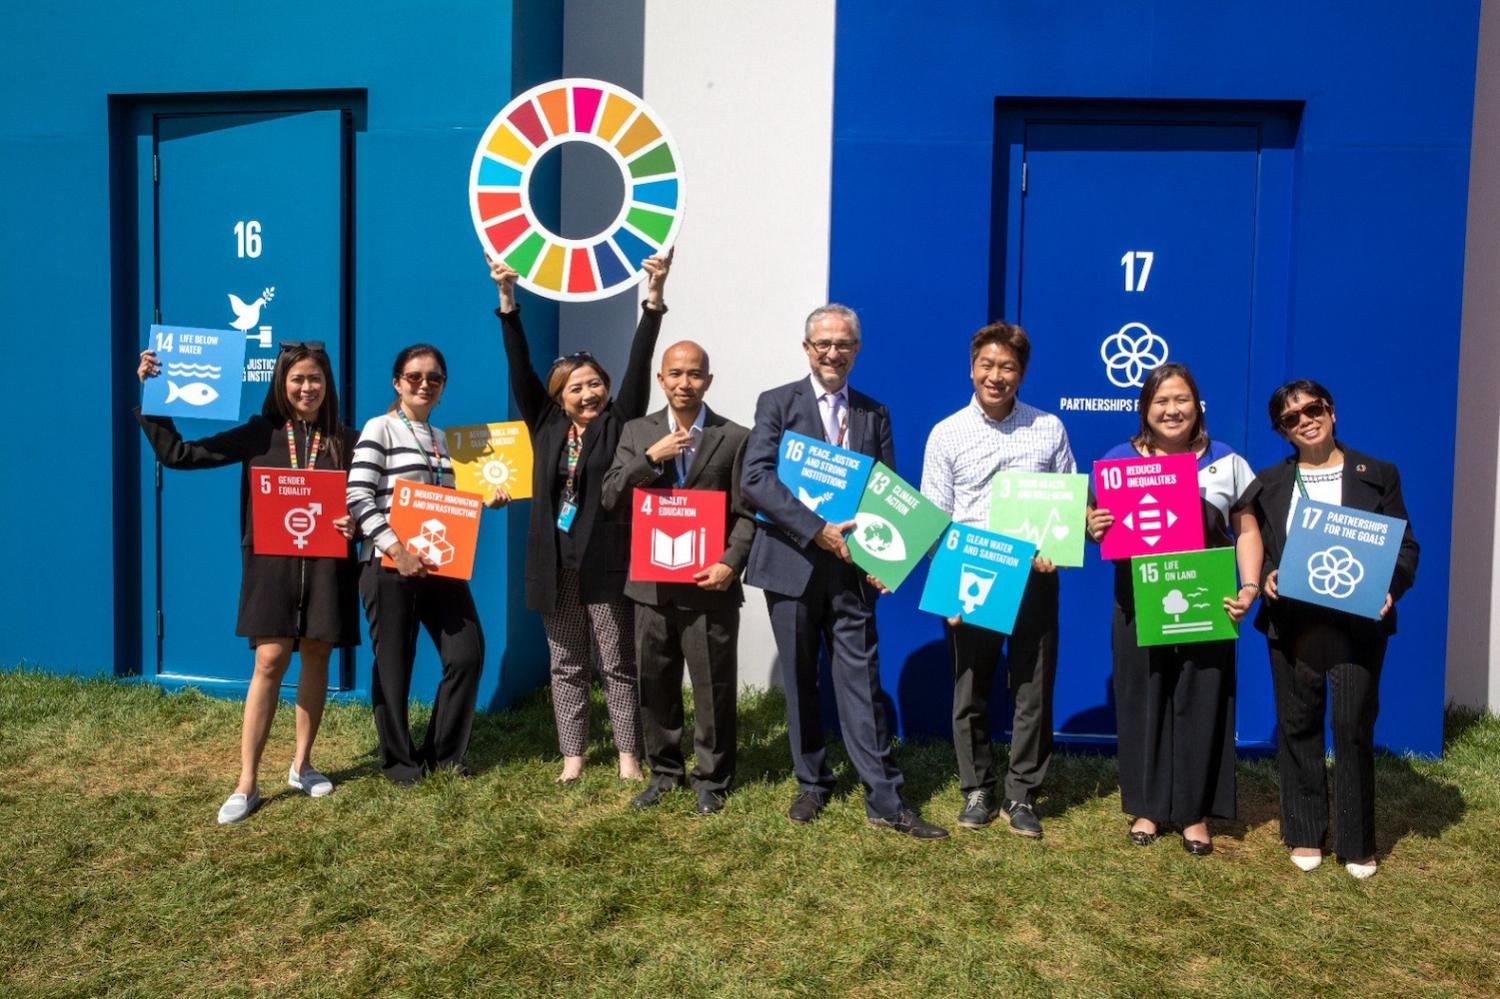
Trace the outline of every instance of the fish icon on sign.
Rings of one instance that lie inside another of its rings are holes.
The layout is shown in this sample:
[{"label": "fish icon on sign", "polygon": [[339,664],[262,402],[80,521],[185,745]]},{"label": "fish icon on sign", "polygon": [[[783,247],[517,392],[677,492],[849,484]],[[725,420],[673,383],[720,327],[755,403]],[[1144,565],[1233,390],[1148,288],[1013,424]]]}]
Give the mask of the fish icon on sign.
[{"label": "fish icon on sign", "polygon": [[1171,510],[1163,511],[1158,500],[1151,493],[1146,493],[1139,501],[1137,509],[1125,515],[1122,522],[1129,529],[1138,533],[1147,545],[1153,546],[1160,541],[1162,528],[1174,526],[1179,517]]},{"label": "fish icon on sign", "polygon": [[202,407],[209,404],[219,398],[219,393],[211,386],[203,382],[194,382],[181,386],[168,379],[168,394],[164,402],[171,403],[179,399],[189,405]]}]

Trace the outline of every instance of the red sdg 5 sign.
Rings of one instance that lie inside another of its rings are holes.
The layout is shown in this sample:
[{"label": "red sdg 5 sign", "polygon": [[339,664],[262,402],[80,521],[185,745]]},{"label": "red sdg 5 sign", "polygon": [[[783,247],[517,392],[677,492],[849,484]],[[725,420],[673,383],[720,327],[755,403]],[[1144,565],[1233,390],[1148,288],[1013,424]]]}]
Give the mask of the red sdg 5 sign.
[{"label": "red sdg 5 sign", "polygon": [[348,556],[348,541],[333,527],[333,521],[346,515],[346,473],[332,470],[301,470],[252,467],[251,493],[254,552],[261,555],[343,558]]},{"label": "red sdg 5 sign", "polygon": [[725,550],[725,533],[727,493],[715,490],[649,489],[636,488],[633,495],[633,505],[630,578],[635,581],[692,583],[696,574],[720,560]]}]

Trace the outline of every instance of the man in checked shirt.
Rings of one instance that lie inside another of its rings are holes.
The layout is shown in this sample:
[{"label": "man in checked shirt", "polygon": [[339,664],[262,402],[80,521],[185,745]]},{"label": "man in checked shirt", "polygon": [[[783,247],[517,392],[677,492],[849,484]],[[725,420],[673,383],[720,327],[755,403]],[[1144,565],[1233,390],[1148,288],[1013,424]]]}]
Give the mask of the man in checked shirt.
[{"label": "man in checked shirt", "polygon": [[[1007,636],[951,618],[944,624],[954,672],[953,731],[965,805],[957,820],[962,828],[979,829],[1004,816],[1012,833],[1038,839],[1044,831],[1034,811],[1033,796],[1045,775],[1053,745],[1053,697],[1058,643],[1058,578],[1052,561],[1036,557],[1011,635]],[[1017,399],[1030,356],[1030,340],[1020,327],[997,321],[976,332],[969,347],[974,395],[966,406],[934,426],[925,450],[921,492],[947,510],[956,523],[988,529],[992,477],[999,471],[1074,473],[1076,465],[1061,420]],[[1002,797],[998,797],[991,737],[990,693],[1002,651],[1006,652],[1009,687],[1014,708],[1010,757]]]}]

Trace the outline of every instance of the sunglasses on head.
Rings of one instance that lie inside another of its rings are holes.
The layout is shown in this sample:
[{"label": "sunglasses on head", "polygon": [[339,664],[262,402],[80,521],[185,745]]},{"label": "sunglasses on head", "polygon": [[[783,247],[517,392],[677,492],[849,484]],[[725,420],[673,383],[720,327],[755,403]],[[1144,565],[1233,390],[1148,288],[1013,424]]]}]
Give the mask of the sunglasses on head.
[{"label": "sunglasses on head", "polygon": [[446,376],[437,372],[406,372],[399,377],[414,389],[422,385],[424,381],[435,387],[440,387],[446,382]]},{"label": "sunglasses on head", "polygon": [[556,358],[553,363],[553,366],[567,362],[596,363],[594,356],[589,351],[581,350]]},{"label": "sunglasses on head", "polygon": [[311,352],[326,352],[326,347],[325,342],[320,340],[298,341],[292,340],[280,341],[279,348],[281,352],[287,352],[298,349],[303,348]]},{"label": "sunglasses on head", "polygon": [[1282,430],[1289,431],[1298,426],[1304,416],[1313,420],[1321,419],[1330,412],[1330,407],[1324,401],[1313,401],[1298,409],[1285,412],[1279,417],[1278,424]]}]

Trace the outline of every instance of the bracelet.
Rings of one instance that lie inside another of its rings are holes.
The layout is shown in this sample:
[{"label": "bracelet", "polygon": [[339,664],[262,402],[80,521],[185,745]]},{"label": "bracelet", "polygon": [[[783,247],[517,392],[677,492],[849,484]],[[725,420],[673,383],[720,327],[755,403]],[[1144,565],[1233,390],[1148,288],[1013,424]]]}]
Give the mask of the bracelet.
[{"label": "bracelet", "polygon": [[1253,588],[1256,592],[1258,594],[1262,592],[1262,587],[1257,583],[1248,581],[1241,584],[1239,588],[1242,589],[1249,587]]}]

